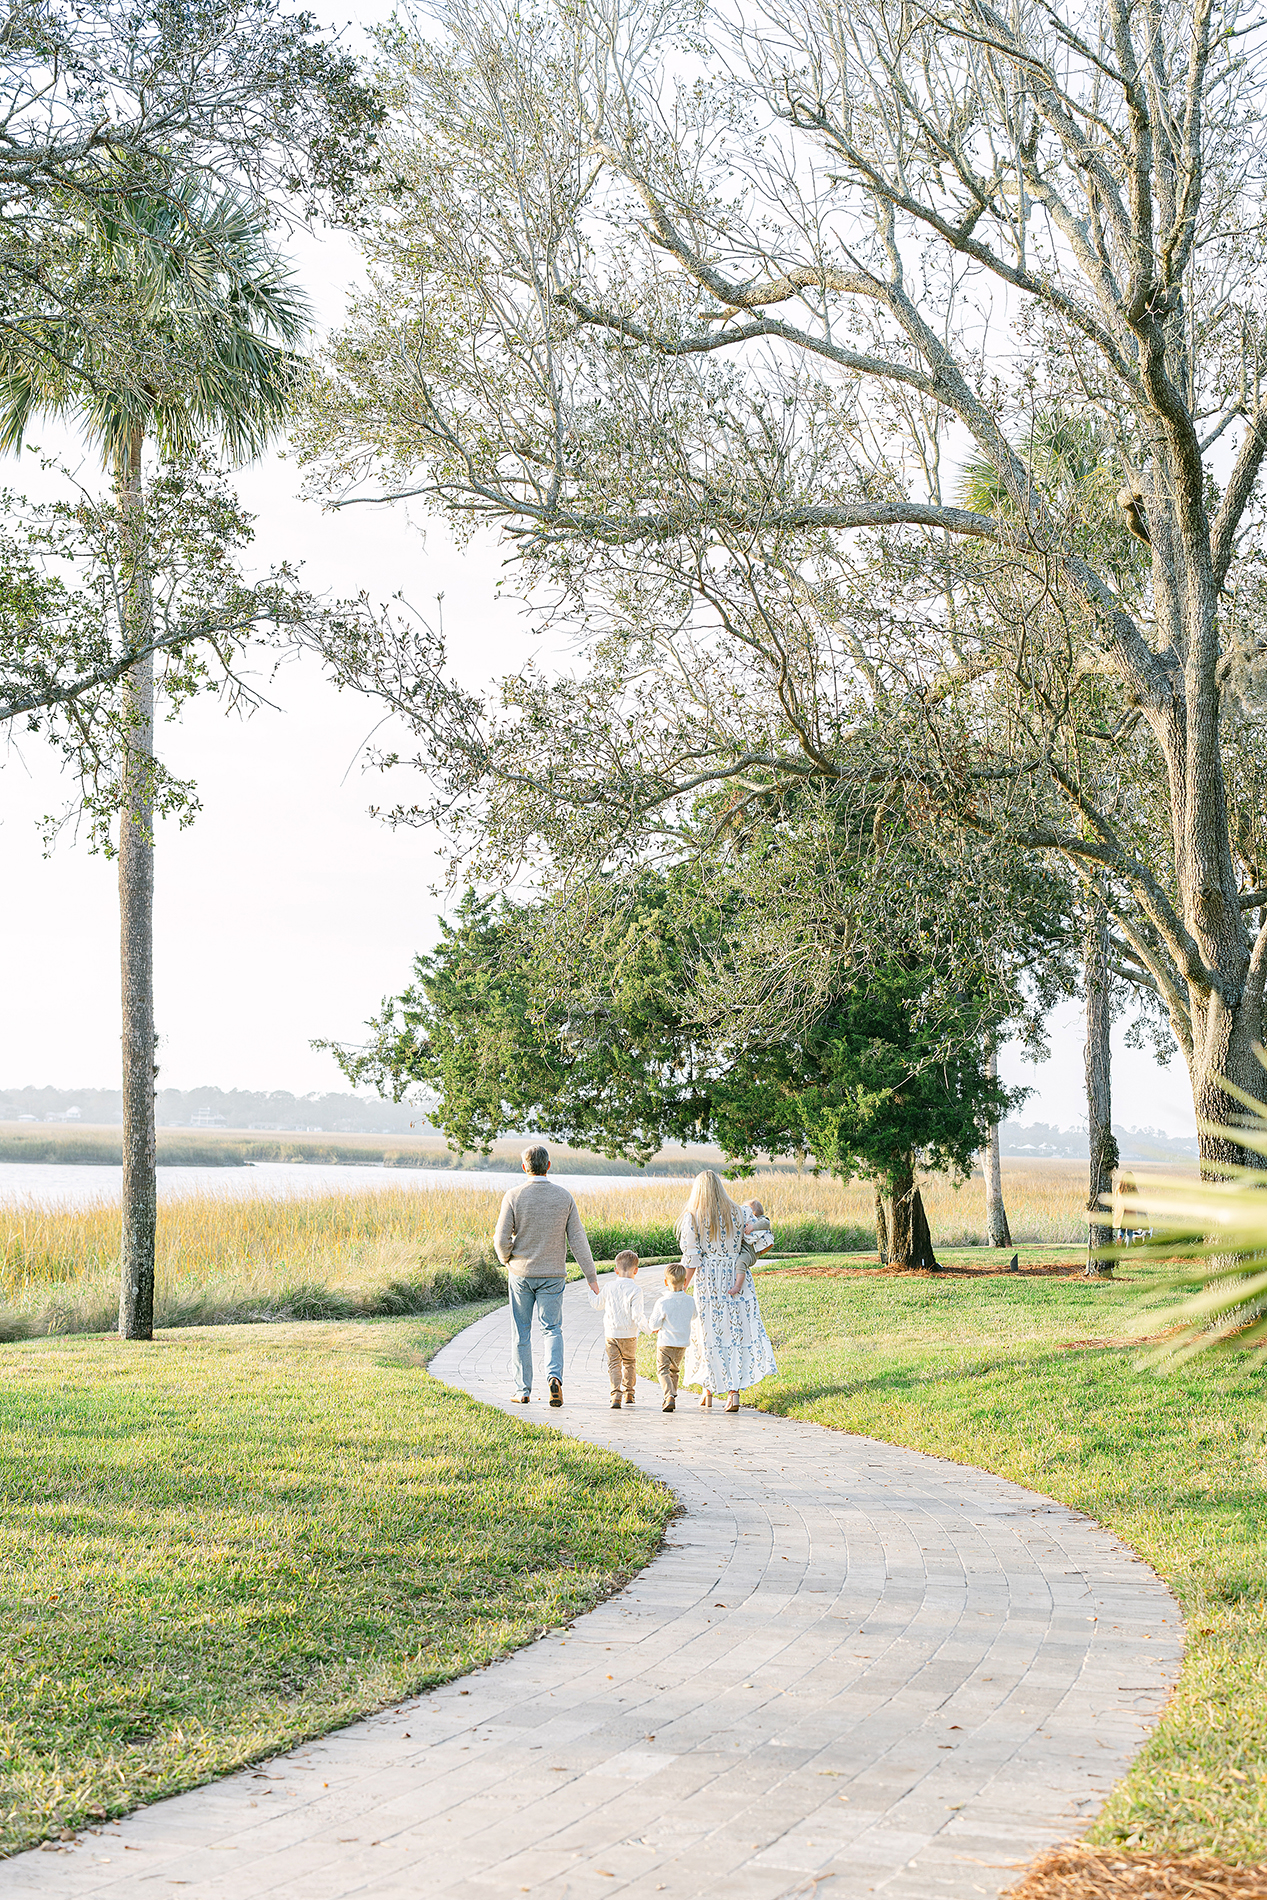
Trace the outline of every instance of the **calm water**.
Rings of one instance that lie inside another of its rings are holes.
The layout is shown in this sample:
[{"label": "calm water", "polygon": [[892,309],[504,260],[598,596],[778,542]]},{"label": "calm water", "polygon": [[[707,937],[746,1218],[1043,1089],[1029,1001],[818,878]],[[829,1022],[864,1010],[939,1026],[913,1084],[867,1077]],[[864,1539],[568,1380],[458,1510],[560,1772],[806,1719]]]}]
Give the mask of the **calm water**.
[{"label": "calm water", "polygon": [[[160,1201],[192,1195],[215,1195],[229,1199],[289,1197],[353,1192],[366,1189],[414,1193],[469,1188],[500,1192],[524,1178],[519,1172],[384,1167],[310,1163],[258,1163],[243,1167],[159,1166],[157,1174]],[[20,1204],[70,1208],[119,1201],[122,1169],[111,1166],[66,1164],[0,1163],[0,1206]],[[664,1177],[560,1174],[556,1178],[578,1195],[664,1183]],[[683,1199],[689,1191],[689,1180],[682,1180]]]}]

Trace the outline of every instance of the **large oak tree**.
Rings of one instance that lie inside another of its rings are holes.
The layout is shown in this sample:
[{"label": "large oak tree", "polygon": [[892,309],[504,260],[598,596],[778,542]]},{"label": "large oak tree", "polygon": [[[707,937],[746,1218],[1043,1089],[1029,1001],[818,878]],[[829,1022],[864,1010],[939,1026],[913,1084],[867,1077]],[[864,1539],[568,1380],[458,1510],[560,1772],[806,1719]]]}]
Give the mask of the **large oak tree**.
[{"label": "large oak tree", "polygon": [[[510,680],[491,709],[447,688],[434,646],[396,630],[341,663],[413,721],[443,810],[472,812],[499,845],[531,844],[565,804],[599,838],[721,781],[739,798],[805,780],[891,789],[909,817],[929,813],[1064,863],[1111,918],[1111,955],[1163,1008],[1188,1062],[1207,1161],[1235,1159],[1233,1086],[1260,1094],[1267,924],[1257,703],[1262,586],[1259,480],[1267,445],[1264,139],[1237,0],[1068,0],[1000,9],[984,0],[772,0],[743,10],[592,0],[558,11],[475,0],[430,45],[398,30],[383,45],[401,94],[372,244],[374,284],[335,350],[310,440],[336,498],[416,496],[457,524],[499,530],[535,596],[594,642],[583,681]],[[1086,416],[1113,529],[1041,443],[1051,413]]]}]

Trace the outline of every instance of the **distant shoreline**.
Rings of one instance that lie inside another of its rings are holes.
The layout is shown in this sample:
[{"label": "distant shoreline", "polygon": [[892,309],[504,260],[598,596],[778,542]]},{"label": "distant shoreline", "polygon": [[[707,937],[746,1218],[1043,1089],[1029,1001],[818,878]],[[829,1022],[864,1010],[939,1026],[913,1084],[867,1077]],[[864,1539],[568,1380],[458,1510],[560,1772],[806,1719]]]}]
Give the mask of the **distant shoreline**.
[{"label": "distant shoreline", "polygon": [[[157,1167],[245,1168],[263,1162],[494,1173],[518,1170],[521,1144],[499,1143],[489,1155],[455,1153],[433,1139],[240,1130],[160,1128],[157,1133]],[[0,1123],[0,1163],[118,1167],[122,1165],[122,1130],[108,1125]],[[725,1165],[720,1155],[706,1153],[656,1157],[645,1166],[550,1144],[556,1176],[595,1175],[674,1179],[692,1177],[701,1167]]]},{"label": "distant shoreline", "polygon": [[[518,1172],[523,1138],[498,1141],[489,1155],[452,1152],[434,1133],[412,1136],[345,1134],[315,1130],[211,1129],[171,1126],[157,1129],[157,1166],[243,1169],[259,1162],[361,1166],[397,1170]],[[117,1124],[0,1122],[0,1163],[121,1167],[123,1134]],[[714,1147],[662,1152],[644,1166],[549,1142],[555,1177],[597,1175],[635,1179],[688,1179],[705,1167],[729,1172],[726,1158]],[[1178,1142],[1124,1138],[1122,1144],[1123,1167],[1167,1167],[1184,1171],[1198,1163]],[[1005,1168],[1086,1168],[1086,1157],[1011,1149],[1004,1143],[1002,1158]],[[755,1164],[760,1173],[796,1174],[791,1160],[760,1158]]]},{"label": "distant shoreline", "polygon": [[[156,1168],[216,1167],[228,1170],[249,1169],[265,1162],[275,1165],[340,1165],[381,1168],[394,1173],[408,1170],[446,1172],[506,1173],[510,1163],[496,1157],[458,1157],[437,1161],[424,1159],[375,1161],[357,1157],[270,1155],[236,1159],[232,1157],[157,1153]],[[572,1159],[551,1171],[551,1178],[561,1180],[592,1174],[632,1179],[693,1179],[699,1168],[691,1166],[650,1165],[644,1169],[596,1158],[591,1165],[579,1165]],[[81,1166],[122,1167],[122,1155],[77,1155],[48,1158],[8,1152],[0,1142],[0,1164],[16,1163],[25,1166]],[[763,1165],[761,1172],[771,1171]]]}]

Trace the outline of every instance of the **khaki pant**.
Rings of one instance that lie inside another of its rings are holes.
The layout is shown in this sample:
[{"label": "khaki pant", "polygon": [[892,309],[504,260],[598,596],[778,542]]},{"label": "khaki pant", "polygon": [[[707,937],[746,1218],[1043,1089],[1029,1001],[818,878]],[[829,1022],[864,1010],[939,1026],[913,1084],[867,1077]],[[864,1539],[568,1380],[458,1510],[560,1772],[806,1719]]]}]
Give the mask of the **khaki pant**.
[{"label": "khaki pant", "polygon": [[657,1353],[657,1372],[665,1399],[676,1398],[682,1367],[687,1347],[660,1344]]},{"label": "khaki pant", "polygon": [[606,1342],[612,1398],[619,1395],[633,1397],[636,1379],[636,1352],[637,1336],[625,1339],[607,1338]]}]

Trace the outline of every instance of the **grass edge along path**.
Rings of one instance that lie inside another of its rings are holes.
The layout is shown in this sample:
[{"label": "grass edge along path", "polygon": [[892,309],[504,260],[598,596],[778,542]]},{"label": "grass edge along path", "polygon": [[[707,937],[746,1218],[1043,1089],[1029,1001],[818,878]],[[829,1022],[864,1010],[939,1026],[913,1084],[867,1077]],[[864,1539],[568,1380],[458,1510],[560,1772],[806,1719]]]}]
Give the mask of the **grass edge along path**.
[{"label": "grass edge along path", "polygon": [[[1267,1857],[1267,1361],[1262,1353],[1201,1359],[1165,1379],[1141,1365],[1140,1350],[1122,1341],[1141,1282],[1123,1269],[1117,1284],[1024,1274],[945,1278],[935,1275],[822,1277],[822,1256],[758,1274],[760,1297],[779,1363],[779,1376],[745,1396],[761,1409],[861,1434],[990,1471],[1087,1514],[1115,1534],[1168,1583],[1184,1609],[1186,1645],[1181,1679],[1161,1721],[1089,1831],[1087,1840],[1119,1860],[1204,1857],[1242,1867]],[[1044,1898],[1102,1891],[1069,1882],[1042,1888]],[[1158,1887],[1158,1893],[1207,1893],[1194,1877],[1189,1887]]]},{"label": "grass edge along path", "polygon": [[5,1640],[0,1651],[0,1856],[212,1780],[488,1663],[584,1613],[652,1560],[675,1505],[669,1490],[619,1457],[486,1407],[431,1378],[425,1361],[491,1302],[417,1319],[180,1330],[143,1346],[90,1335],[20,1343],[0,1352],[0,1614]]}]

